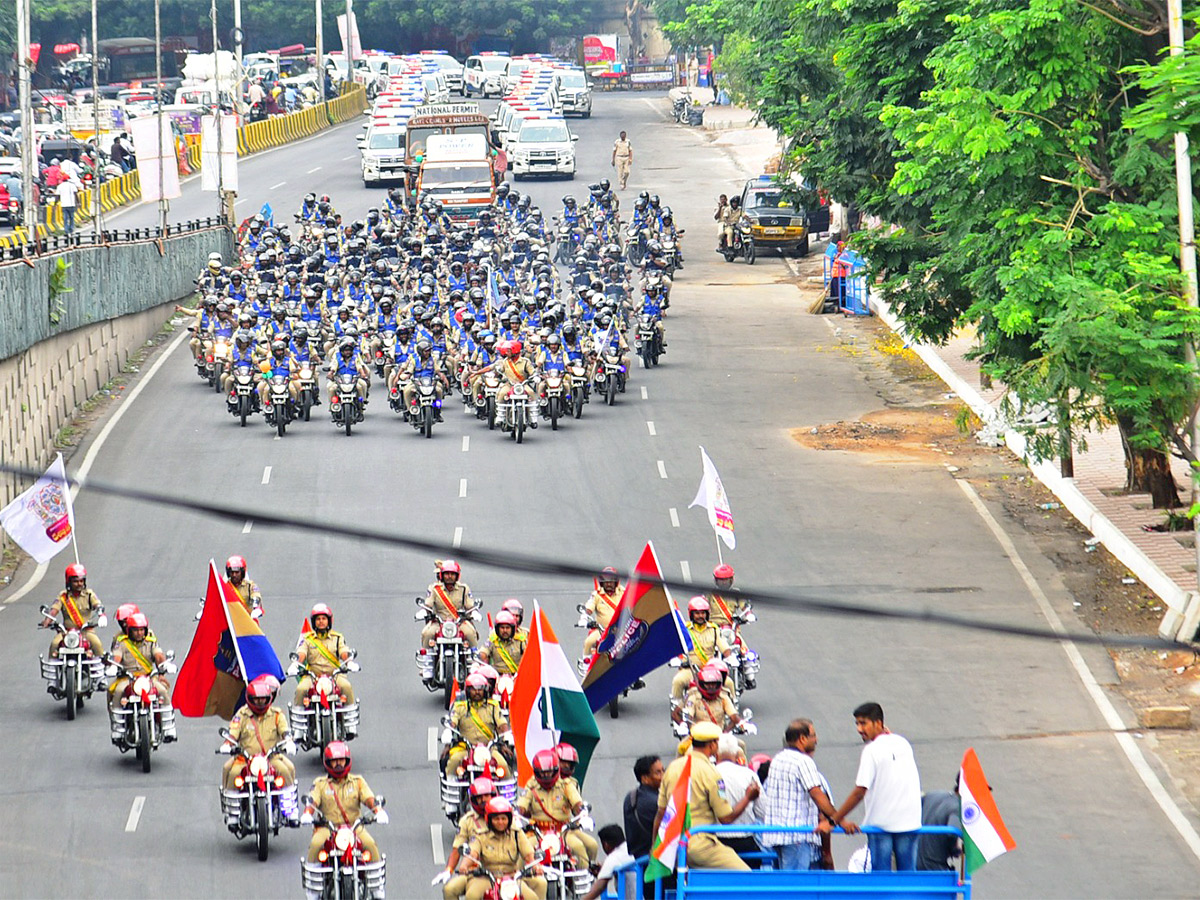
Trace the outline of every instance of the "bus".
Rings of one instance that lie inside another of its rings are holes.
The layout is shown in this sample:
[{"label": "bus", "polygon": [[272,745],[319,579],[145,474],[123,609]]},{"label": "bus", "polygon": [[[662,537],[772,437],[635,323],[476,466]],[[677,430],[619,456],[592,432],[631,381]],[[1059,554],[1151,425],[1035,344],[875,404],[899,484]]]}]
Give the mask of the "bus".
[{"label": "bus", "polygon": [[[105,84],[127,84],[137,81],[153,80],[156,75],[156,53],[154,39],[139,37],[126,37],[98,41],[100,57],[100,81]],[[179,55],[188,49],[180,39],[163,40],[161,65],[163,79],[178,79],[180,75]]]}]

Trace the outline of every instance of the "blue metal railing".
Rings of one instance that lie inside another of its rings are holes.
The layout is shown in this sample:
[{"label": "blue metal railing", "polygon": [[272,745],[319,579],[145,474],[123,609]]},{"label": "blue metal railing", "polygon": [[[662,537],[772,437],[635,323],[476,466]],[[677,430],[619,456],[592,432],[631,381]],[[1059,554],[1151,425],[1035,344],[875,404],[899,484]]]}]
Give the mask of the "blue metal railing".
[{"label": "blue metal railing", "polygon": [[[849,267],[850,271],[842,280],[843,284],[840,288],[840,295],[832,297],[837,301],[840,312],[850,315],[870,315],[867,276],[867,266],[864,258],[851,250],[843,249],[841,258]],[[823,262],[823,275],[825,288],[830,288],[833,262],[838,254],[837,244],[831,241],[825,251]]]},{"label": "blue metal railing", "polygon": [[[620,900],[651,897],[655,900],[685,900],[689,897],[721,898],[772,897],[837,898],[841,900],[881,900],[885,898],[903,898],[907,900],[952,900],[971,900],[971,878],[956,871],[882,872],[858,873],[822,870],[803,871],[768,869],[745,871],[735,870],[689,869],[686,860],[687,834],[680,844],[675,889],[666,889],[661,879],[644,888],[644,879],[649,857],[643,856],[614,873],[614,883],[610,888]],[[737,825],[700,825],[692,828],[689,834],[813,834],[814,826]],[[961,836],[961,830],[950,826],[922,826],[917,833]],[[882,829],[867,826],[860,833],[883,833]],[[775,855],[767,850],[760,857],[771,860]],[[845,834],[843,829],[837,828],[834,833]]]}]

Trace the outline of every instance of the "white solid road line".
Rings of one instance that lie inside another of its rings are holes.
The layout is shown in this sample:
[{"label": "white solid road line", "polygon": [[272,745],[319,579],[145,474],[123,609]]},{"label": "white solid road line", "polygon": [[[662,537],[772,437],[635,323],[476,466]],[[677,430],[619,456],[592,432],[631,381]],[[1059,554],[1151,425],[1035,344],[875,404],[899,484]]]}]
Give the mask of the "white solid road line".
[{"label": "white solid road line", "polygon": [[270,477],[272,472],[272,466],[268,465],[269,466],[265,466],[262,477],[261,484],[265,485],[269,484]]},{"label": "white solid road line", "polygon": [[676,508],[670,508],[669,513],[672,526],[676,528],[680,527],[680,523],[677,510]]},{"label": "white solid road line", "polygon": [[682,577],[685,582],[690,584],[692,579],[691,578],[690,566],[687,560],[681,560],[680,565]]},{"label": "white solid road line", "polygon": [[[116,425],[136,398],[159,370],[174,351],[190,333],[183,328],[178,335],[138,382],[104,425],[90,446],[75,476],[79,480],[85,479],[93,464],[99,451]],[[48,564],[39,564],[35,570],[29,581],[4,602],[8,604],[15,603],[38,586],[48,570]],[[78,495],[78,485],[72,489],[72,499]]]},{"label": "white solid road line", "polygon": [[[1155,772],[1148,763],[1140,747],[1128,732],[1120,715],[1088,667],[1074,642],[1065,638],[1060,641],[1060,645],[1093,702],[1112,731],[1118,744],[1152,796],[1193,854],[1200,859],[1200,835],[1170,795]],[[963,479],[955,479],[967,498],[993,534],[1023,581],[1052,630],[1062,636],[1067,630],[1039,584],[1023,561],[1011,539],[987,508],[971,484]]]},{"label": "white solid road line", "polygon": [[241,533],[246,534],[250,533],[253,524],[253,520],[247,520],[244,525]]},{"label": "white solid road line", "polygon": [[641,394],[641,398],[644,400],[648,399],[648,394],[647,387],[643,385],[640,389]]},{"label": "white solid road line", "polygon": [[428,761],[435,761],[438,757],[437,743],[438,735],[438,730],[436,726],[430,726],[428,729],[427,744],[427,753]]},{"label": "white solid road line", "polygon": [[465,498],[467,495],[467,479],[461,478],[459,484],[459,492],[458,494],[459,498]]},{"label": "white solid road line", "polygon": [[647,421],[647,425],[650,436],[655,436],[656,432],[655,425],[653,421]]},{"label": "white solid road line", "polygon": [[321,170],[322,166],[319,165],[309,170],[308,170],[306,174],[312,174],[320,170]]},{"label": "white solid road line", "polygon": [[665,462],[662,460],[657,460],[657,466],[661,479],[667,479],[668,477],[665,466]]},{"label": "white solid road line", "polygon": [[136,831],[145,803],[145,796],[136,796],[132,804],[124,829],[127,833]]},{"label": "white solid road line", "polygon": [[456,548],[460,547],[463,533],[463,528],[459,526],[455,528],[452,541],[452,546]]},{"label": "white solid road line", "polygon": [[470,443],[470,437],[465,434],[462,438],[462,452],[468,452]]},{"label": "white solid road line", "polygon": [[280,182],[274,185],[270,186],[269,190],[274,190],[286,185],[286,181]]},{"label": "white solid road line", "polygon": [[442,837],[442,827],[440,823],[434,823],[430,825],[432,853],[434,865],[445,866],[445,860]]}]

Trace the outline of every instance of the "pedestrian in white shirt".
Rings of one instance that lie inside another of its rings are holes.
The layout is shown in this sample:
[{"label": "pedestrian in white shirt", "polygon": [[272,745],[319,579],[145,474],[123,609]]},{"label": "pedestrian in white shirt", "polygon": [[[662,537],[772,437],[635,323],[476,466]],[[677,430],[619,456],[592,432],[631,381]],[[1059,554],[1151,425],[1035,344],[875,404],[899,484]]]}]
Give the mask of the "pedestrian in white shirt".
[{"label": "pedestrian in white shirt", "polygon": [[65,179],[55,189],[62,209],[65,233],[70,234],[74,231],[77,200],[76,194],[81,190],[81,185],[77,180]]},{"label": "pedestrian in white shirt", "polygon": [[623,829],[617,824],[604,825],[596,834],[606,855],[604,862],[596,873],[594,884],[582,900],[595,900],[605,894],[610,881],[615,877],[620,877],[616,871],[633,863],[635,859],[628,851]]},{"label": "pedestrian in white shirt", "polygon": [[[919,776],[912,747],[906,739],[889,731],[885,725],[883,709],[878,703],[868,702],[857,707],[853,713],[857,730],[864,743],[855,787],[835,815],[833,825],[842,824],[844,819],[860,802],[864,803],[863,828],[877,827],[881,832],[867,834],[872,871],[890,871],[894,857],[896,871],[912,871],[916,869],[921,819],[921,792]],[[823,830],[828,830],[830,824],[824,823]]]},{"label": "pedestrian in white shirt", "polygon": [[[718,741],[718,760],[716,768],[724,784],[726,797],[733,806],[740,801],[751,784],[756,784],[761,791],[762,786],[757,776],[746,764],[746,758],[739,741],[733,734],[724,733]],[[720,841],[741,854],[761,852],[761,848],[750,832],[718,834]],[[729,824],[751,825],[759,823],[753,804],[749,804],[740,816]],[[753,858],[744,860],[753,869],[760,868],[760,860]]]}]

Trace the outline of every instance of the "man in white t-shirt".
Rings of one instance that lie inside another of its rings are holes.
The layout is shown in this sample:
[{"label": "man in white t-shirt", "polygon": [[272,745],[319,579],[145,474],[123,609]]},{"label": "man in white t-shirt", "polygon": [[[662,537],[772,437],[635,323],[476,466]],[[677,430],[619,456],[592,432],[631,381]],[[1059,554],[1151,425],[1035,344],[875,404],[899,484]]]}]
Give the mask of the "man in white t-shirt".
[{"label": "man in white t-shirt", "polygon": [[71,234],[74,230],[77,201],[76,196],[82,188],[80,182],[67,179],[60,183],[55,190],[62,208],[64,229],[66,234]]},{"label": "man in white t-shirt", "polygon": [[[864,803],[863,828],[878,827],[880,832],[867,834],[872,871],[890,871],[894,857],[896,871],[911,871],[916,869],[919,836],[917,832],[921,825],[921,792],[919,775],[911,745],[906,739],[889,731],[884,724],[884,712],[879,704],[868,701],[854,710],[856,728],[864,744],[854,788],[834,816],[833,825],[839,824],[860,802]],[[829,824],[822,822],[821,830],[829,830]]]},{"label": "man in white t-shirt", "polygon": [[[726,796],[732,805],[739,802],[751,784],[757,784],[761,792],[762,786],[757,776],[746,764],[745,754],[737,737],[730,733],[724,733],[718,741],[718,760],[716,768],[724,783]],[[750,832],[719,834],[719,840],[740,854],[759,852],[761,848]],[[749,825],[758,824],[758,819],[752,803],[731,824]],[[759,868],[760,863],[757,858],[745,860],[752,869]]]},{"label": "man in white t-shirt", "polygon": [[605,894],[609,881],[615,877],[625,877],[616,874],[617,870],[634,862],[635,858],[628,852],[624,833],[621,827],[614,823],[603,827],[596,833],[606,856],[604,862],[596,873],[593,886],[582,900],[595,900]]}]

